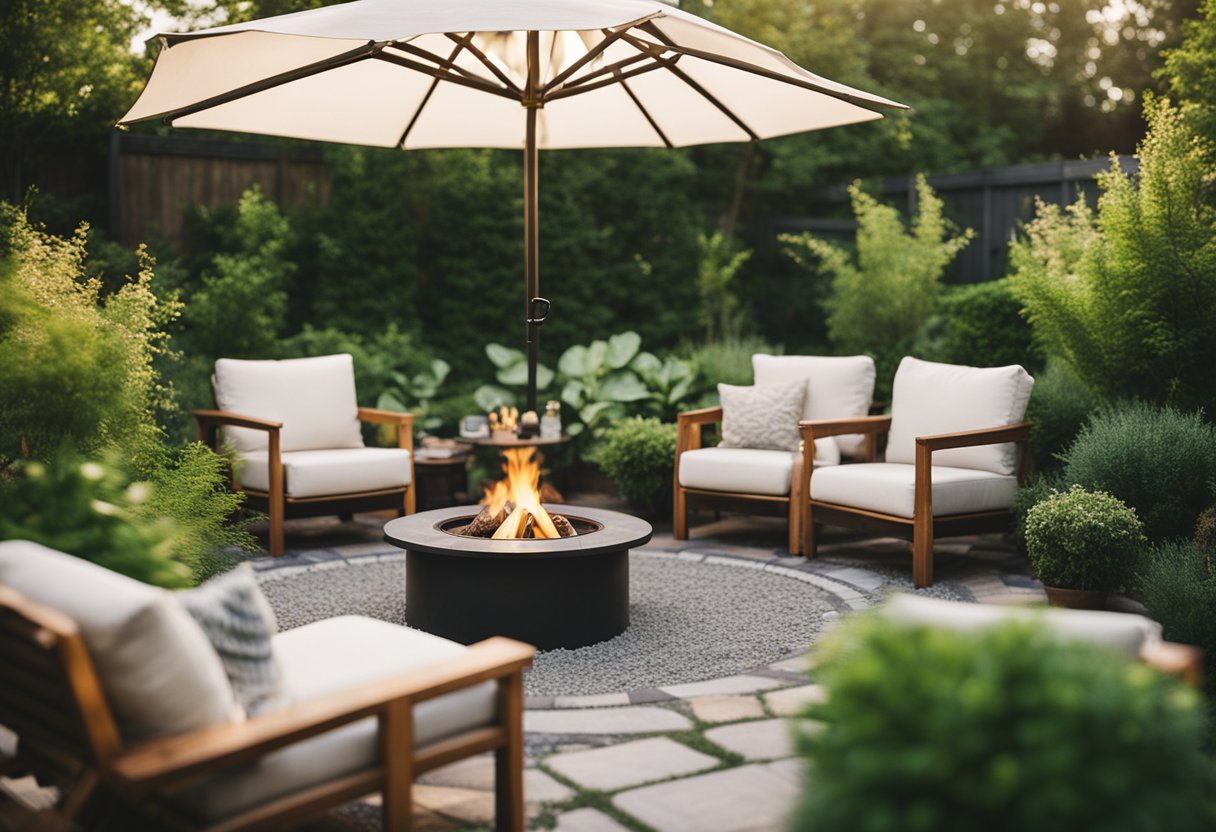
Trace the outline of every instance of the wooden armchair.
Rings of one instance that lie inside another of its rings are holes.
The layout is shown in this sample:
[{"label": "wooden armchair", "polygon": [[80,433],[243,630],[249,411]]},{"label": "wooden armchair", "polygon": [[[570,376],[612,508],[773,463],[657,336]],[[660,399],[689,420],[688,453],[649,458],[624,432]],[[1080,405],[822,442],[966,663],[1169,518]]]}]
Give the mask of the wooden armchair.
[{"label": "wooden armchair", "polygon": [[[678,414],[677,446],[674,465],[673,536],[679,540],[688,539],[688,512],[694,508],[788,517],[788,546],[790,553],[802,553],[806,475],[808,466],[838,464],[842,454],[864,453],[864,440],[858,436],[843,436],[809,444],[810,452],[802,453],[765,449],[702,446],[705,427],[723,421],[723,408],[715,407]],[[875,377],[874,363],[868,356],[833,357],[815,356],[774,356],[759,354],[752,356],[756,385],[807,382],[807,396],[802,415],[807,419],[865,414],[870,406]]]},{"label": "wooden armchair", "polygon": [[[284,553],[284,519],[335,514],[347,519],[355,512],[394,509],[400,515],[414,512],[412,414],[356,407],[353,362],[349,354],[279,361],[242,361],[219,359],[213,380],[218,410],[194,410],[199,440],[218,451],[222,441],[235,447],[239,462],[232,486],[246,494],[249,506],[269,514],[269,553],[277,556]],[[359,422],[396,425],[397,449],[364,448]]]},{"label": "wooden armchair", "polygon": [[816,527],[822,525],[853,527],[911,540],[914,584],[920,588],[933,583],[933,547],[936,537],[1002,531],[1011,527],[1013,496],[1027,472],[1029,425],[1022,419],[1034,380],[1021,367],[977,368],[938,364],[905,357],[896,376],[891,416],[801,422],[804,447],[810,447],[815,439],[844,434],[890,435],[885,463],[875,461],[875,441],[867,441],[867,462],[817,471],[807,468],[804,460],[805,494],[802,551],[809,556],[817,554]]},{"label": "wooden armchair", "polygon": [[[523,775],[522,674],[532,663],[534,647],[500,637],[465,647],[384,622],[348,617],[321,621],[275,637],[295,636],[294,654],[318,647],[312,658],[330,665],[316,671],[341,670],[341,646],[333,643],[336,628],[389,636],[383,645],[391,654],[413,639],[426,651],[442,641],[446,659],[416,662],[412,669],[367,674],[360,684],[309,698],[294,692],[289,706],[240,721],[231,719],[173,735],[133,741],[124,736],[131,714],[130,691],[116,690],[114,663],[121,648],[107,643],[101,631],[113,625],[113,610],[95,618],[86,627],[56,608],[34,601],[0,582],[0,667],[4,667],[0,696],[0,723],[18,735],[18,756],[1,762],[0,775],[35,775],[41,784],[60,787],[58,805],[34,818],[32,829],[92,828],[107,799],[117,799],[152,813],[161,828],[198,828],[214,830],[277,829],[374,792],[381,792],[384,829],[410,830],[412,781],[421,773],[473,754],[496,752],[496,827],[500,832],[524,830]],[[142,587],[159,596],[132,609],[132,623],[147,628],[150,606],[163,605],[165,593]],[[40,555],[20,541],[0,552],[0,569],[22,570],[2,561],[5,554]],[[165,662],[164,656],[146,655],[146,663]]]}]

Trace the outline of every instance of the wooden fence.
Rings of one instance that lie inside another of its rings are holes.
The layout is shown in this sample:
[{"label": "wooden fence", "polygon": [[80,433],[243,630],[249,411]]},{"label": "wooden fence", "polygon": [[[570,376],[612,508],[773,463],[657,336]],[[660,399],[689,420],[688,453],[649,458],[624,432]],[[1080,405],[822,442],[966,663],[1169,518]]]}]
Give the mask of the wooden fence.
[{"label": "wooden fence", "polygon": [[237,202],[244,191],[255,184],[282,208],[292,208],[313,200],[327,201],[331,183],[320,146],[293,145],[131,134],[113,132],[109,152],[109,231],[113,238],[132,246],[155,234],[180,242],[183,233],[184,208],[191,204],[213,207]]},{"label": "wooden fence", "polygon": [[[1022,224],[1033,218],[1036,198],[1053,204],[1072,204],[1082,193],[1091,205],[1096,204],[1098,190],[1094,175],[1110,168],[1109,159],[1032,164],[929,177],[928,182],[943,199],[948,216],[959,226],[972,228],[976,235],[951,266],[946,278],[950,283],[971,283],[1001,278],[1007,273],[1009,243]],[[754,224],[753,238],[748,243],[756,247],[758,257],[776,266],[783,257],[776,235],[807,230],[829,239],[851,240],[856,227],[851,214],[846,187],[838,186],[813,193],[809,199],[809,215],[770,217]],[[913,176],[886,180],[876,195],[883,201],[903,204],[909,214],[915,210],[916,194]],[[1120,156],[1120,164],[1129,174],[1138,170],[1135,159]]]}]

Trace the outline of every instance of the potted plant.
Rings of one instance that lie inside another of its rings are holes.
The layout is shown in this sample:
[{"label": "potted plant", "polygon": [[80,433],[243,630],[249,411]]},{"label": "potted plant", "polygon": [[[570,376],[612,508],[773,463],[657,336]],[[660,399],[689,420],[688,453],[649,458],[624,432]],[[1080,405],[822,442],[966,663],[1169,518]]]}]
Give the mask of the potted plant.
[{"label": "potted plant", "polygon": [[1069,491],[1056,491],[1032,507],[1027,514],[1025,530],[1027,553],[1051,605],[1088,609],[1101,609],[1109,592],[1123,586],[1130,576],[1135,559],[1147,542],[1142,524],[1135,511],[1110,494],[1098,491],[1088,491],[1075,484]]},{"label": "potted plant", "polygon": [[677,430],[674,424],[661,423],[657,418],[638,418],[617,421],[605,433],[594,451],[594,458],[615,484],[617,489],[628,501],[632,510],[642,517],[653,519],[669,519],[672,506],[673,474]]}]

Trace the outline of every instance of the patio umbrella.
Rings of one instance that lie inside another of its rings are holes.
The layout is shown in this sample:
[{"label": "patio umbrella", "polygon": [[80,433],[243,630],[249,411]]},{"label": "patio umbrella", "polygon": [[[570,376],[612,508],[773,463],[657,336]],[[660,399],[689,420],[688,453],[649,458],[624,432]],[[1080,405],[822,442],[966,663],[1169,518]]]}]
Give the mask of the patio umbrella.
[{"label": "patio umbrella", "polygon": [[401,149],[469,147],[519,148],[524,154],[525,316],[529,352],[528,409],[536,408],[537,327],[549,308],[539,297],[537,190],[537,154],[540,149],[645,146],[675,147],[709,143],[749,141],[878,119],[882,109],[904,106],[813,74],[774,50],[658,0],[356,0],[348,3],[188,33],[159,35],[161,48],[148,83],[120,125],[155,119],[173,126],[225,130]]}]

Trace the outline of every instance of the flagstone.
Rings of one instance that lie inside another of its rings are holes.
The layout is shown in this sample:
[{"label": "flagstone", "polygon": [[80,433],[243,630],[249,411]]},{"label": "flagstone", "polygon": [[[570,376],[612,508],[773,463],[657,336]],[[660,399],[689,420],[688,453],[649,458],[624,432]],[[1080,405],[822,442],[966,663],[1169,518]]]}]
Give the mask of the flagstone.
[{"label": "flagstone", "polygon": [[544,761],[551,770],[584,787],[604,791],[613,791],[650,782],[688,775],[716,767],[720,763],[717,758],[694,750],[665,737],[655,737],[591,750],[556,755]]},{"label": "flagstone", "polygon": [[762,704],[753,696],[724,695],[694,698],[689,703],[694,714],[701,722],[714,723],[730,722],[746,719],[759,718],[765,716]]},{"label": "flagstone", "polygon": [[527,733],[561,734],[621,734],[663,732],[689,729],[693,725],[688,718],[673,711],[658,707],[628,706],[629,707],[586,709],[559,709],[544,711],[526,711],[524,715],[524,728]]},{"label": "flagstone", "polygon": [[792,729],[791,721],[784,719],[771,719],[740,723],[714,728],[705,732],[705,738],[726,749],[742,756],[748,761],[771,760],[790,756],[793,752]]},{"label": "flagstone", "polygon": [[801,793],[801,787],[789,777],[785,768],[775,770],[769,766],[755,764],[637,788],[617,795],[612,799],[615,806],[658,832],[764,832],[784,829],[786,819]]}]

